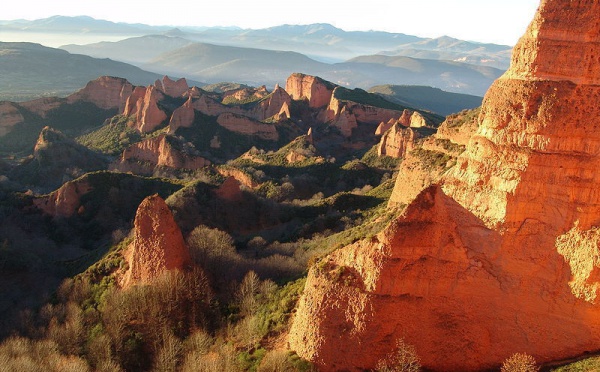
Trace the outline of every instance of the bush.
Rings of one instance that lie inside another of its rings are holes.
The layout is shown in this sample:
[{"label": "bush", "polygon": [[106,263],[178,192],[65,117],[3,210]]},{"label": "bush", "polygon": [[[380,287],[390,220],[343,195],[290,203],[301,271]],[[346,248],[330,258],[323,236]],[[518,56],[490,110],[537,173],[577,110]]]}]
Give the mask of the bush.
[{"label": "bush", "polygon": [[413,345],[407,344],[403,339],[399,339],[396,343],[396,349],[383,359],[378,362],[376,366],[376,371],[383,372],[416,372],[421,370],[420,360]]},{"label": "bush", "polygon": [[539,371],[539,367],[537,367],[535,359],[530,355],[523,353],[516,353],[512,355],[512,356],[505,360],[501,368],[501,372],[535,372]]}]

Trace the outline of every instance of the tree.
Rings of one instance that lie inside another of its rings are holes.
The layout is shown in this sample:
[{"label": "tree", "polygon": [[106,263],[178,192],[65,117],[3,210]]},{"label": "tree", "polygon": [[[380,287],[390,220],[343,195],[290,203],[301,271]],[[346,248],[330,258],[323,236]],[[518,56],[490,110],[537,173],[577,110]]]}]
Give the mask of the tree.
[{"label": "tree", "polygon": [[535,359],[532,356],[525,353],[516,353],[512,355],[512,356],[505,360],[501,368],[501,372],[535,372],[539,371],[539,367],[537,367]]},{"label": "tree", "polygon": [[396,348],[383,359],[378,362],[376,366],[376,371],[383,372],[415,372],[420,371],[421,366],[420,359],[417,354],[414,346],[406,343],[402,338],[396,341]]}]

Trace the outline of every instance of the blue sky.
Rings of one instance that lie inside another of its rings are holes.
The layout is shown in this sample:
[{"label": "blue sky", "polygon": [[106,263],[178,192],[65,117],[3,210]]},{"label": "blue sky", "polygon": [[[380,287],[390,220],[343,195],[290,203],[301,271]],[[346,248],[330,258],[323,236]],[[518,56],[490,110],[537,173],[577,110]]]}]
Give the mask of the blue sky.
[{"label": "blue sky", "polygon": [[194,1],[176,0],[163,1],[83,0],[37,0],[12,2],[10,6],[4,7],[0,16],[3,20],[16,19],[35,19],[58,15],[86,15],[118,22],[143,23],[155,25],[192,26],[239,26],[245,28],[261,28],[284,24],[329,23],[346,30],[378,30],[403,33],[426,37],[450,36],[468,40],[499,43],[513,45],[524,32],[539,4],[539,0],[370,0],[360,2],[344,0],[306,0],[286,2],[279,0],[238,0]]}]

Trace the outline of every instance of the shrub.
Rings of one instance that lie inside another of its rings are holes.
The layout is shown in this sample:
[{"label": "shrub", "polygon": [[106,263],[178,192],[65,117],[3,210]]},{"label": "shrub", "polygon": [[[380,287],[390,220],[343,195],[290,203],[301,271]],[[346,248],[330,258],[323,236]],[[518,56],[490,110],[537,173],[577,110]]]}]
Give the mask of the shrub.
[{"label": "shrub", "polygon": [[539,367],[537,367],[535,359],[530,355],[523,353],[516,353],[512,355],[512,356],[505,360],[501,368],[501,372],[535,372],[539,371]]},{"label": "shrub", "polygon": [[407,344],[403,339],[399,339],[396,343],[396,349],[389,354],[383,359],[378,362],[376,366],[376,371],[383,372],[416,372],[421,370],[420,360],[413,345]]}]

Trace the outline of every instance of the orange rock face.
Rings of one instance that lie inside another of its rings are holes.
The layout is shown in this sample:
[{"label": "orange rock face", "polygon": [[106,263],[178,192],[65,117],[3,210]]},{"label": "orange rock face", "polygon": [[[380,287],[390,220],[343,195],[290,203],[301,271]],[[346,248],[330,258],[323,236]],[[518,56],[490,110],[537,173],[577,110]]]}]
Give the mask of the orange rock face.
[{"label": "orange rock face", "polygon": [[168,76],[164,76],[162,80],[157,80],[155,83],[155,87],[157,88],[165,94],[172,97],[179,97],[185,94],[190,89],[185,78],[178,79],[177,81],[171,80]]},{"label": "orange rock face", "polygon": [[154,195],[144,199],[137,210],[134,225],[134,241],[128,249],[127,259],[130,266],[123,279],[123,286],[128,287],[132,285],[149,283],[167,270],[182,270],[191,264],[191,258],[180,229],[175,222],[172,214],[165,202],[160,196]]},{"label": "orange rock face", "polygon": [[291,98],[289,94],[283,89],[278,86],[277,85],[273,92],[267,96],[261,101],[258,104],[253,110],[251,116],[258,120],[264,120],[276,116],[277,119],[284,118],[290,118],[291,116],[290,112]]},{"label": "orange rock face", "polygon": [[83,101],[92,103],[101,108],[106,109],[118,109],[121,113],[125,106],[127,99],[133,91],[133,87],[126,79],[104,76],[89,82],[86,87],[67,97],[67,103],[73,103],[77,101]]},{"label": "orange rock face", "polygon": [[253,135],[268,140],[278,140],[278,135],[277,130],[273,124],[262,123],[244,116],[238,115],[231,113],[222,113],[217,119],[217,123],[230,131],[247,135]]},{"label": "orange rock face", "polygon": [[15,104],[10,102],[0,102],[0,137],[4,136],[11,131],[13,126],[24,121],[23,117]]},{"label": "orange rock face", "polygon": [[194,121],[195,117],[193,106],[192,98],[190,96],[185,104],[175,110],[172,115],[169,124],[169,133],[171,134],[175,132],[178,128],[183,127],[191,127]]},{"label": "orange rock face", "polygon": [[171,142],[169,136],[163,134],[135,144],[125,149],[119,161],[110,168],[124,172],[131,171],[151,174],[155,168],[159,166],[180,169],[189,169],[193,170],[210,165],[210,161],[196,155],[177,149]]},{"label": "orange rock face", "polygon": [[129,117],[133,116],[134,120],[131,124],[133,127],[142,133],[147,133],[152,131],[155,129],[167,119],[167,114],[158,107],[158,102],[163,98],[163,94],[158,89],[153,86],[146,87],[136,87],[131,95],[127,100],[123,114]]},{"label": "orange rock face", "polygon": [[48,196],[34,200],[34,205],[40,209],[46,214],[56,217],[71,217],[77,212],[81,205],[81,197],[91,191],[91,187],[87,182],[71,181],[66,183]]},{"label": "orange rock face", "polygon": [[596,59],[600,51],[600,3],[593,1],[544,0],[524,37],[517,44],[510,70],[491,86],[484,100],[478,127],[455,166],[442,174],[439,183],[423,190],[391,225],[375,238],[353,244],[334,253],[312,268],[289,336],[290,347],[325,371],[370,369],[401,338],[414,345],[426,368],[434,370],[475,371],[498,367],[504,359],[518,351],[533,355],[540,362],[558,360],[600,349],[600,303],[598,299],[600,260],[600,173],[600,136],[596,127],[600,112],[600,65]]},{"label": "orange rock face", "polygon": [[399,124],[395,124],[391,129],[384,133],[377,148],[379,156],[388,156],[396,158],[404,158],[408,152],[413,149],[417,139],[421,138],[420,134],[415,130],[411,128],[405,128]]},{"label": "orange rock face", "polygon": [[296,100],[307,99],[310,108],[320,108],[328,105],[333,93],[334,86],[331,84],[317,77],[297,73],[293,73],[287,80],[285,89],[292,99]]}]

